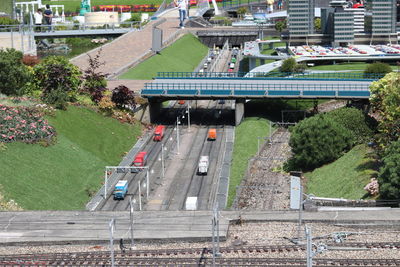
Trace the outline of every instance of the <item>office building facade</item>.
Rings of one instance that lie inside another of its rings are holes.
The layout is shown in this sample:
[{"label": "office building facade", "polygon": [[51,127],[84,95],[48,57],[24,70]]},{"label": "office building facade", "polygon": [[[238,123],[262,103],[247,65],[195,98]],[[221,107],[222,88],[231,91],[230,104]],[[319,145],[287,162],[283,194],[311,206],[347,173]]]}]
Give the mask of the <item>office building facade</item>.
[{"label": "office building facade", "polygon": [[290,36],[302,36],[304,37],[310,34],[314,34],[314,20],[315,0],[288,0],[288,27]]}]

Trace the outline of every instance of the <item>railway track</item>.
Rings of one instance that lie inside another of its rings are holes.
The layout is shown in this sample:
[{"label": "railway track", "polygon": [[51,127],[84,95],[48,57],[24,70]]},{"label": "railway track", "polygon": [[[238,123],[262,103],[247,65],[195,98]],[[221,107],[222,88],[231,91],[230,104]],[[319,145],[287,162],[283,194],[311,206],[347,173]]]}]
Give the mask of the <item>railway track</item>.
[{"label": "railway track", "polygon": [[[261,149],[261,155],[256,157],[251,160],[249,169],[245,178],[241,185],[235,205],[235,209],[251,209],[274,210],[281,210],[287,208],[288,204],[285,204],[287,197],[283,195],[289,192],[289,184],[288,177],[280,173],[274,172],[273,169],[280,166],[287,159],[283,156],[289,139],[289,133],[287,129],[279,128],[275,132],[272,137],[271,143],[265,145],[266,149],[265,150]],[[276,200],[280,198],[280,202]]]},{"label": "railway track", "polygon": [[[208,256],[212,254],[212,248],[186,248],[182,249],[169,249],[147,250],[133,250],[119,251],[115,252],[115,258],[134,258],[157,257],[169,257],[190,256],[192,257],[200,255]],[[108,251],[97,251],[95,252],[85,252],[63,253],[30,254],[8,255],[0,256],[0,261],[31,260],[39,261],[67,259],[73,258],[85,259],[89,259],[92,257],[98,257],[100,258],[109,256],[110,252]],[[300,251],[304,251],[306,250],[304,245],[270,245],[266,246],[254,246],[232,247],[221,247],[219,250],[222,255],[227,258],[238,253],[249,254],[278,253]],[[400,249],[400,242],[378,242],[372,243],[351,242],[338,244],[333,243],[328,245],[328,250],[330,246],[337,248],[341,247],[345,249],[350,248],[384,249]]]},{"label": "railway track", "polygon": [[[96,253],[90,253],[87,258],[80,255],[65,255],[65,257],[56,258],[12,259],[0,258],[0,265],[5,266],[39,266],[43,265],[64,266],[64,265],[71,266],[111,266],[110,254]],[[166,258],[148,257],[126,257],[128,255],[116,254],[114,259],[116,266],[205,266],[211,266],[212,262],[212,255],[199,259],[199,257],[177,258],[170,257]],[[247,257],[233,258],[219,257],[215,259],[216,266],[306,266],[306,259],[302,258],[269,258]],[[313,258],[313,266],[365,266],[400,266],[400,259],[339,259],[335,258],[319,259]]]}]

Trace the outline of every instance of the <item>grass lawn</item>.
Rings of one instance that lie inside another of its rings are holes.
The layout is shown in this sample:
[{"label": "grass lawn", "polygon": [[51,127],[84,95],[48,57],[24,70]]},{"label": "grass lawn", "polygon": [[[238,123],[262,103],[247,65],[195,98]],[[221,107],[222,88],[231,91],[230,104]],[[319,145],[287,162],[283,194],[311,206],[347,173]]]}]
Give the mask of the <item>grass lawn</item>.
[{"label": "grass lawn", "polygon": [[363,199],[367,192],[362,188],[369,182],[371,177],[377,172],[373,171],[374,161],[368,155],[368,148],[364,145],[359,145],[334,162],[317,169],[312,172],[304,174],[307,179],[307,194],[313,194],[317,196],[324,197],[344,198],[353,199]]},{"label": "grass lawn", "polygon": [[[357,70],[364,71],[364,70],[369,64],[370,63],[355,62],[353,63],[338,63],[334,65],[323,65],[311,67],[308,67],[308,69],[313,70],[333,70],[331,71],[340,70]],[[393,70],[397,70],[397,65],[391,65]]]},{"label": "grass lawn", "polygon": [[267,119],[255,117],[248,117],[236,128],[235,133],[235,139],[232,163],[231,167],[230,178],[229,190],[228,195],[228,203],[227,208],[231,207],[236,195],[236,187],[239,186],[246,171],[248,164],[248,160],[257,153],[257,137],[264,137],[269,135],[269,122]]},{"label": "grass lawn", "polygon": [[141,134],[141,127],[121,123],[111,118],[106,118],[95,112],[85,108],[70,106],[67,111],[57,111],[57,116],[48,118],[50,124],[57,129],[57,144],[47,147],[36,144],[12,143],[6,145],[7,149],[0,152],[1,179],[0,180],[6,199],[13,199],[24,209],[64,210],[83,209],[89,198],[88,191],[95,192],[102,186],[104,169],[105,165],[114,165],[119,163],[122,157],[136,141],[136,137]]},{"label": "grass lawn", "polygon": [[134,79],[149,80],[156,76],[157,72],[192,72],[203,58],[207,55],[208,48],[204,45],[192,34],[187,34],[168,47],[163,50],[158,54],[141,63],[137,66],[129,70],[125,73],[119,76],[120,79]]}]

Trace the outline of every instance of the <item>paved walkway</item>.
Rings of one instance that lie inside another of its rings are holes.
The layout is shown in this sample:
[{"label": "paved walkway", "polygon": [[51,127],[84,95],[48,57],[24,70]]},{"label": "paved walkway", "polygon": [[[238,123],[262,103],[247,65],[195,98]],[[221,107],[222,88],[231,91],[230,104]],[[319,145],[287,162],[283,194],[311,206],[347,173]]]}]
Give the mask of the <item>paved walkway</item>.
[{"label": "paved walkway", "polygon": [[[0,241],[3,245],[18,242],[46,243],[55,241],[60,242],[105,241],[109,239],[109,223],[112,218],[116,218],[116,230],[114,234],[115,241],[121,238],[130,239],[130,225],[129,212],[113,212],[65,211],[27,211],[25,212],[2,212],[0,218]],[[134,238],[139,240],[175,239],[197,241],[211,239],[211,225],[212,211],[143,211],[133,213],[134,227]],[[367,224],[374,223],[385,225],[400,225],[400,208],[380,211],[375,210],[351,211],[303,212],[303,222],[323,222]],[[229,223],[240,218],[244,221],[260,222],[265,221],[298,221],[298,212],[292,211],[251,211],[247,212],[239,211],[222,211],[220,218],[220,237],[223,241],[228,235]]]},{"label": "paved walkway", "polygon": [[[88,66],[88,54],[93,58],[101,48],[101,51],[100,61],[105,63],[99,70],[112,76],[118,74],[123,70],[135,65],[148,57],[152,55],[151,47],[152,45],[152,29],[155,24],[160,23],[160,19],[154,21],[150,21],[141,31],[135,31],[127,33],[107,44],[91,51],[71,59],[71,62],[83,70],[85,70]],[[166,20],[157,26],[157,27],[163,30],[163,41],[165,42],[184,33],[185,32],[178,27],[179,24],[177,11],[173,10],[169,13],[176,12],[175,18],[161,18]]]}]

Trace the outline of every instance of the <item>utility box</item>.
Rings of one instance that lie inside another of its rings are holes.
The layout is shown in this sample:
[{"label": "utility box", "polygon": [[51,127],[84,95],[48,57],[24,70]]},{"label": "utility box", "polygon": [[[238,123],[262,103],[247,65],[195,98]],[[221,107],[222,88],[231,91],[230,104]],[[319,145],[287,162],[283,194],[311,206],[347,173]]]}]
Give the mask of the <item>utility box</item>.
[{"label": "utility box", "polygon": [[153,28],[152,37],[152,51],[153,51],[157,53],[161,51],[162,49],[162,45],[163,33],[161,29],[155,27]]},{"label": "utility box", "polygon": [[187,197],[185,205],[185,209],[188,210],[197,210],[197,197]]}]

